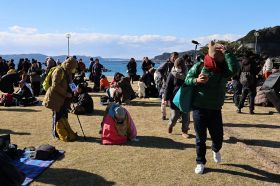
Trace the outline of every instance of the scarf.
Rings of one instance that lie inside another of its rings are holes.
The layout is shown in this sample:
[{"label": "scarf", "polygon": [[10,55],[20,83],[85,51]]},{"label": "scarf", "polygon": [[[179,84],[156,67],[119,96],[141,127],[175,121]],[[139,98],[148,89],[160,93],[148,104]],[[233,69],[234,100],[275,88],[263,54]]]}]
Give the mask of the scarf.
[{"label": "scarf", "polygon": [[214,72],[216,74],[221,73],[221,69],[220,65],[215,62],[214,58],[211,57],[207,54],[204,59],[204,67],[210,71]]}]

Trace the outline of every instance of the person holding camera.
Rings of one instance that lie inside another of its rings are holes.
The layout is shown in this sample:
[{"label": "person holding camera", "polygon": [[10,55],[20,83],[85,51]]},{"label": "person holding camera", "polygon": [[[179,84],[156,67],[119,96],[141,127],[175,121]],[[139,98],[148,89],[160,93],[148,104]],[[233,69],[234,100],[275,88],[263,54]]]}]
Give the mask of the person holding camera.
[{"label": "person holding camera", "polygon": [[212,140],[213,160],[218,163],[221,162],[221,158],[220,149],[222,148],[223,138],[223,126],[221,110],[225,99],[227,80],[238,72],[240,67],[238,62],[232,54],[226,51],[223,45],[216,43],[213,40],[208,46],[209,48],[208,53],[204,59],[204,64],[202,61],[195,63],[188,73],[184,84],[194,87],[193,92],[192,103],[194,126],[196,137],[196,148],[197,156],[196,160],[197,164],[195,171],[196,174],[203,174],[206,162],[206,150],[207,128],[209,132]]}]

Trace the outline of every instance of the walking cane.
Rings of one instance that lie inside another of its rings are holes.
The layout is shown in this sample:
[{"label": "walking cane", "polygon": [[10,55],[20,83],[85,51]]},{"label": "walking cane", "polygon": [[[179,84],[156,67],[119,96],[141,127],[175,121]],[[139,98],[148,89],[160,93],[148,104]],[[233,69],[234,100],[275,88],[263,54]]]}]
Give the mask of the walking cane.
[{"label": "walking cane", "polygon": [[[86,140],[86,137],[83,130],[80,120],[78,114],[76,114],[77,118],[79,124],[83,134],[84,140]],[[74,108],[75,111],[76,108],[74,104],[72,104]]]},{"label": "walking cane", "polygon": [[85,141],[86,139],[86,137],[83,130],[80,120],[78,114],[76,114],[79,124],[83,134],[84,138]]}]

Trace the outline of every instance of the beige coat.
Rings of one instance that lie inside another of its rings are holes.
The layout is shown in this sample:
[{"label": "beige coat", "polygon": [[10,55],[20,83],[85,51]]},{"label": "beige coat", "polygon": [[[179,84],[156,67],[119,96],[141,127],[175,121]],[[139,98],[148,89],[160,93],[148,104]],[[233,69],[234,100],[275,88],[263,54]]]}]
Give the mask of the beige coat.
[{"label": "beige coat", "polygon": [[71,76],[72,70],[77,68],[77,62],[74,58],[70,57],[62,63],[61,67],[58,67],[53,71],[51,79],[52,82],[51,85],[47,91],[45,96],[44,99],[44,103],[45,107],[51,109],[56,112],[59,112],[64,103],[67,96],[68,84],[72,81]]}]

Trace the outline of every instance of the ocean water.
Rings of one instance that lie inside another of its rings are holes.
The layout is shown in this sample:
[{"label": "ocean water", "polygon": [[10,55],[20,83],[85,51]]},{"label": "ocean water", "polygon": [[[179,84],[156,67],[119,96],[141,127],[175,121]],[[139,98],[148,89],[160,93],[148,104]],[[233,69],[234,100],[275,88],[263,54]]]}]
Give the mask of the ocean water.
[{"label": "ocean water", "polygon": [[[126,64],[127,66],[128,61],[102,61],[104,62],[99,62],[107,69],[111,71],[102,73],[106,76],[115,76],[113,75],[117,72],[119,72],[125,75],[125,76],[129,75],[127,73],[127,69]],[[138,75],[142,75],[143,73],[141,66],[142,62],[141,61],[137,61],[137,73]],[[155,63],[154,69],[155,68],[159,67],[160,63]],[[89,77],[89,73],[88,72],[86,76]],[[89,67],[88,63],[87,66],[88,67]]]}]

